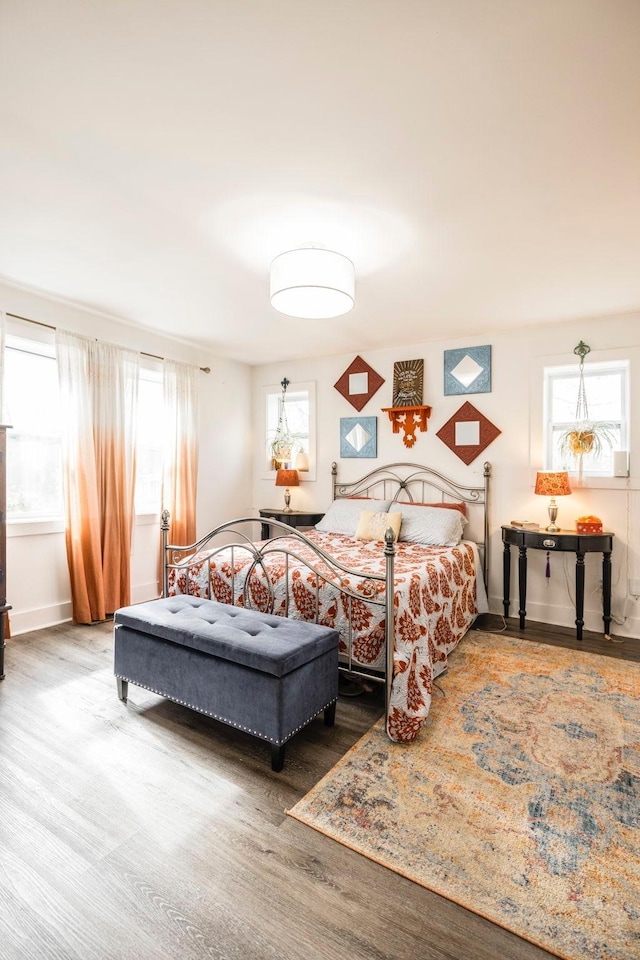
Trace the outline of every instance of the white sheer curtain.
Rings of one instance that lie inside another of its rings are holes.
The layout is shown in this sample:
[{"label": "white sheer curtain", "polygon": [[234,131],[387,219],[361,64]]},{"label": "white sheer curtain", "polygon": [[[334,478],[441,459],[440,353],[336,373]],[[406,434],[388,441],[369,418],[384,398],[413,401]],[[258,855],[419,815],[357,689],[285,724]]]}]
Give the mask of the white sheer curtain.
[{"label": "white sheer curtain", "polygon": [[71,583],[74,621],[84,623],[102,619],[130,601],[130,562],[132,526],[134,510],[135,438],[139,361],[135,352],[59,330],[55,334],[62,412],[63,469],[66,507],[66,544]]},{"label": "white sheer curtain", "polygon": [[164,360],[163,369],[164,420],[166,432],[163,469],[162,507],[170,512],[171,520],[170,542],[176,544],[190,544],[196,540],[196,506],[198,451],[197,420],[198,368],[190,365]]}]

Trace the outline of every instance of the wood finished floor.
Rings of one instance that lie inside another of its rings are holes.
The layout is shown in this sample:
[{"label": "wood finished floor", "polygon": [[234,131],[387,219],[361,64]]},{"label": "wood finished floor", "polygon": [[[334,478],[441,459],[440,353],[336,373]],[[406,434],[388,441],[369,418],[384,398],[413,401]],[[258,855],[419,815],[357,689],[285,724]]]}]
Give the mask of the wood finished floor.
[{"label": "wood finished floor", "polygon": [[[0,960],[156,960],[206,958],[221,960],[410,960],[542,960],[548,953],[322,836],[285,814],[373,723],[383,710],[380,693],[340,701],[333,730],[316,719],[288,745],[284,772],[272,774],[267,747],[249,737],[133,686],[126,706],[117,699],[112,671],[111,624],[88,627],[60,626],[9,640],[6,652],[6,679],[0,683]],[[640,660],[640,640],[614,644],[588,634],[582,648]],[[571,632],[531,625],[524,634],[528,639],[572,645]],[[508,635],[521,636],[516,621],[508,621]],[[497,630],[503,623],[497,618],[486,626]]]}]

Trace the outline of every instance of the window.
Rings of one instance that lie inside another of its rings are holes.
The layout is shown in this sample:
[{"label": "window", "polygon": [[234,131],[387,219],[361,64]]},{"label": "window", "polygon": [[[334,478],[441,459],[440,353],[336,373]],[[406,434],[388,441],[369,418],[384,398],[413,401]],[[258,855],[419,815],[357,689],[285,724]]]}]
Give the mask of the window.
[{"label": "window", "polygon": [[[627,361],[584,364],[584,383],[590,420],[595,424],[608,424],[612,444],[604,443],[600,456],[593,453],[583,457],[583,475],[596,477],[611,476],[613,472],[613,450],[628,449],[628,393],[629,365]],[[577,471],[576,459],[561,455],[560,439],[564,432],[572,427],[575,421],[579,382],[578,366],[548,367],[544,371],[545,417],[545,469]]]},{"label": "window", "polygon": [[4,385],[6,422],[13,428],[7,431],[7,517],[9,521],[45,519],[61,519],[64,514],[62,478],[59,400],[57,369],[53,346],[8,335],[5,353],[5,380]]},{"label": "window", "polygon": [[[291,464],[295,468],[296,455],[301,452],[308,454],[311,470],[303,475],[303,480],[315,480],[315,383],[308,382],[288,385],[285,396],[286,417],[290,433],[294,441]],[[265,478],[272,477],[274,468],[271,445],[276,434],[282,407],[282,386],[265,388],[265,401],[266,423],[264,452]]]},{"label": "window", "polygon": [[142,367],[139,373],[136,460],[135,514],[152,513],[159,513],[161,508],[163,469],[163,446],[164,442],[163,423],[163,392],[162,375],[160,371]]},{"label": "window", "polygon": [[[4,384],[6,423],[12,427],[7,433],[7,521],[63,520],[65,511],[62,472],[62,454],[58,378],[54,344],[7,334],[5,357]],[[142,366],[139,378],[136,463],[135,513],[159,513],[161,505],[164,436],[162,427],[163,407],[162,374],[160,370]]]}]

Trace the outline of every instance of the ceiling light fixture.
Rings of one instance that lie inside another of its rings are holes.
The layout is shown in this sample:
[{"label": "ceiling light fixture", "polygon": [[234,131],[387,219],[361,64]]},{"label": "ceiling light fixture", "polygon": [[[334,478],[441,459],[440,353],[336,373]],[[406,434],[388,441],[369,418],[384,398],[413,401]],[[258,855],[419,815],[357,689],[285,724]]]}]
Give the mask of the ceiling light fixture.
[{"label": "ceiling light fixture", "polygon": [[353,262],[345,256],[317,245],[307,245],[281,254],[272,261],[270,276],[270,296],[272,306],[282,314],[307,319],[326,319],[340,316],[350,311],[355,304],[355,271]]}]

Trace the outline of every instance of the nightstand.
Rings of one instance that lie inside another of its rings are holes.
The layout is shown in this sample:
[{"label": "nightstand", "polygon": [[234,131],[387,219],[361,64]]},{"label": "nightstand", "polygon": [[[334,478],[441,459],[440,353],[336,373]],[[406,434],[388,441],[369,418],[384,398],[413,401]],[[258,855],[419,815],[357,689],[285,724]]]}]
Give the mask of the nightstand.
[{"label": "nightstand", "polygon": [[611,556],[613,545],[613,534],[608,532],[587,534],[566,530],[551,532],[544,530],[535,531],[504,525],[501,530],[504,547],[503,560],[503,602],[505,619],[509,615],[510,597],[510,549],[512,545],[518,547],[519,618],[521,631],[525,629],[527,580],[527,550],[531,549],[558,552],[571,552],[576,554],[575,585],[576,632],[578,641],[582,640],[583,627],[585,564],[585,554],[593,552],[602,553],[603,622],[605,636],[609,636],[611,621]]},{"label": "nightstand", "polygon": [[[293,510],[288,512],[283,509],[262,508],[259,512],[261,518],[277,520],[286,524],[294,528],[305,528],[312,527],[324,517],[324,512],[299,511]],[[261,527],[261,539],[268,539],[270,536],[270,524],[267,522],[262,522]]]}]

